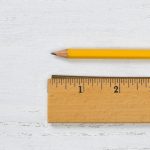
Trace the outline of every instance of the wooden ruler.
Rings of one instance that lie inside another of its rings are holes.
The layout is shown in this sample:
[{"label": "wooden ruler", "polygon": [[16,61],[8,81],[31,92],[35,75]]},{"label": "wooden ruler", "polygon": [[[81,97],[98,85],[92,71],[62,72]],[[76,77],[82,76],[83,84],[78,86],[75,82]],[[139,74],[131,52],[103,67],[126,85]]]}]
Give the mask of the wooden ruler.
[{"label": "wooden ruler", "polygon": [[78,76],[54,76],[48,80],[48,122],[85,122],[89,123],[93,122],[110,123],[131,123],[129,122],[138,123],[146,123],[150,122],[150,77],[88,77],[82,76],[84,77]]}]

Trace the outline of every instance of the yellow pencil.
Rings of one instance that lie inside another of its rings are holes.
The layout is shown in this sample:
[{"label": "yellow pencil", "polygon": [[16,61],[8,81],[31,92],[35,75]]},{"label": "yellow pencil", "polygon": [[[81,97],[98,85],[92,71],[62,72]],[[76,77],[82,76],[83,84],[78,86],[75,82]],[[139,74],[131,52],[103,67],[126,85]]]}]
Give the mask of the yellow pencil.
[{"label": "yellow pencil", "polygon": [[150,59],[150,49],[125,49],[109,48],[101,48],[97,49],[93,48],[88,49],[84,48],[70,48],[63,50],[54,52],[50,54],[52,54],[60,57],[71,58],[81,58],[101,59],[119,59]]}]

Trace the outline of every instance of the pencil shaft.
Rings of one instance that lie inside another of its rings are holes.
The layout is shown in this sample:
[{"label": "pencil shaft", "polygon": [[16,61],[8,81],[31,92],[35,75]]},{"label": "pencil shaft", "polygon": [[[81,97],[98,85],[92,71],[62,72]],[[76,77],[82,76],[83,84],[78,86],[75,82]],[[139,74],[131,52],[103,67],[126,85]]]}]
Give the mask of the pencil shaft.
[{"label": "pencil shaft", "polygon": [[67,52],[67,57],[70,58],[98,58],[96,59],[100,58],[104,58],[103,59],[107,58],[116,59],[118,58],[123,59],[121,58],[128,59],[149,59],[150,57],[150,49],[68,49]]}]

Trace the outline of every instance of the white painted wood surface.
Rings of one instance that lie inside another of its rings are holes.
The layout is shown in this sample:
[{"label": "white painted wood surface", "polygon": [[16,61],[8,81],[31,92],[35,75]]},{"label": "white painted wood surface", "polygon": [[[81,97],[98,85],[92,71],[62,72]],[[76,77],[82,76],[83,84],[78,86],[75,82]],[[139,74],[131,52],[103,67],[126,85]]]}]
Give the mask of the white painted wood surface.
[{"label": "white painted wood surface", "polygon": [[150,47],[150,0],[0,0],[0,150],[7,150],[11,149],[20,150],[67,150],[74,149],[83,150],[127,150],[150,150],[150,124],[52,124],[47,124],[47,79],[53,74],[85,75],[122,76],[150,76],[150,61],[148,60],[67,60],[57,58],[50,55],[51,51],[69,47]]}]

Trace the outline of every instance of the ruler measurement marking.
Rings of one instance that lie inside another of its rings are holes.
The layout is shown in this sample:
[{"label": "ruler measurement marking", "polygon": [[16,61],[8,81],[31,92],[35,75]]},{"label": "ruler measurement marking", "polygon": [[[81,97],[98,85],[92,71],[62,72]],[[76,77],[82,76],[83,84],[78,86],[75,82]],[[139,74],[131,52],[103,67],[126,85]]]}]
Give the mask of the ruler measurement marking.
[{"label": "ruler measurement marking", "polygon": [[[105,87],[109,88],[112,89],[112,84],[114,81],[114,86],[118,86],[118,93],[122,93],[120,92],[125,90],[122,89],[126,88],[125,83],[126,82],[129,89],[131,88],[131,89],[135,88],[138,92],[141,88],[145,90],[148,88],[150,88],[149,82],[149,78],[145,78],[141,77],[137,78],[131,77],[133,78],[123,78],[111,77],[105,78],[101,77],[103,78],[54,78],[50,80],[49,79],[49,84],[56,87],[57,89],[60,86],[64,85],[64,88],[67,89],[68,89],[68,86],[72,86],[76,87],[76,83],[78,83],[79,86],[82,86],[83,91],[86,91],[86,86],[88,86],[88,85],[92,87],[99,86],[100,84],[100,88],[102,91],[104,86]],[[140,88],[139,89],[139,84],[142,87]],[[105,91],[105,89],[104,87],[104,91]]]},{"label": "ruler measurement marking", "polygon": [[105,78],[106,84],[107,85],[108,81],[107,83],[107,78]]},{"label": "ruler measurement marking", "polygon": [[121,90],[120,83],[120,78],[118,79],[119,81],[119,94],[120,92],[120,88]]},{"label": "ruler measurement marking", "polygon": [[112,82],[110,77],[110,88],[112,83]]},{"label": "ruler measurement marking", "polygon": [[56,85],[55,83],[57,89],[58,85],[58,80],[56,80]]},{"label": "ruler measurement marking", "polygon": [[101,91],[102,89],[102,79],[100,80],[101,86]]},{"label": "ruler measurement marking", "polygon": [[117,83],[119,83],[119,78],[116,78]]},{"label": "ruler measurement marking", "polygon": [[60,79],[60,82],[62,86],[62,79]]},{"label": "ruler measurement marking", "polygon": [[71,84],[71,77],[69,80],[70,86]]},{"label": "ruler measurement marking", "polygon": [[75,82],[73,82],[73,78],[72,81],[75,88],[76,83],[75,85]]},{"label": "ruler measurement marking", "polygon": [[139,77],[139,84],[141,84],[141,79]]},{"label": "ruler measurement marking", "polygon": [[122,85],[122,78],[120,78],[120,82]]},{"label": "ruler measurement marking", "polygon": [[105,78],[102,79],[103,85],[105,82]]},{"label": "ruler measurement marking", "polygon": [[89,85],[91,85],[91,79],[89,77]]},{"label": "ruler measurement marking", "polygon": [[91,78],[91,85],[93,88],[93,78]]},{"label": "ruler measurement marking", "polygon": [[78,80],[79,82],[79,86],[80,84],[80,78]]},{"label": "ruler measurement marking", "polygon": [[114,78],[115,82],[116,85],[117,83],[117,78]]},{"label": "ruler measurement marking", "polygon": [[130,79],[127,79],[128,87],[129,88],[130,87],[129,82]]},{"label": "ruler measurement marking", "polygon": [[88,83],[89,86],[89,79],[87,79]]},{"label": "ruler measurement marking", "polygon": [[58,79],[58,84],[60,84],[60,79]]},{"label": "ruler measurement marking", "polygon": [[145,82],[145,86],[147,89],[147,78]]},{"label": "ruler measurement marking", "polygon": [[67,89],[67,80],[65,80],[65,89]]},{"label": "ruler measurement marking", "polygon": [[143,81],[141,77],[141,85],[143,85]]},{"label": "ruler measurement marking", "polygon": [[125,85],[124,78],[123,80],[123,85]]},{"label": "ruler measurement marking", "polygon": [[137,81],[137,91],[139,88],[139,84],[138,86],[139,83],[137,79],[136,83]]}]

